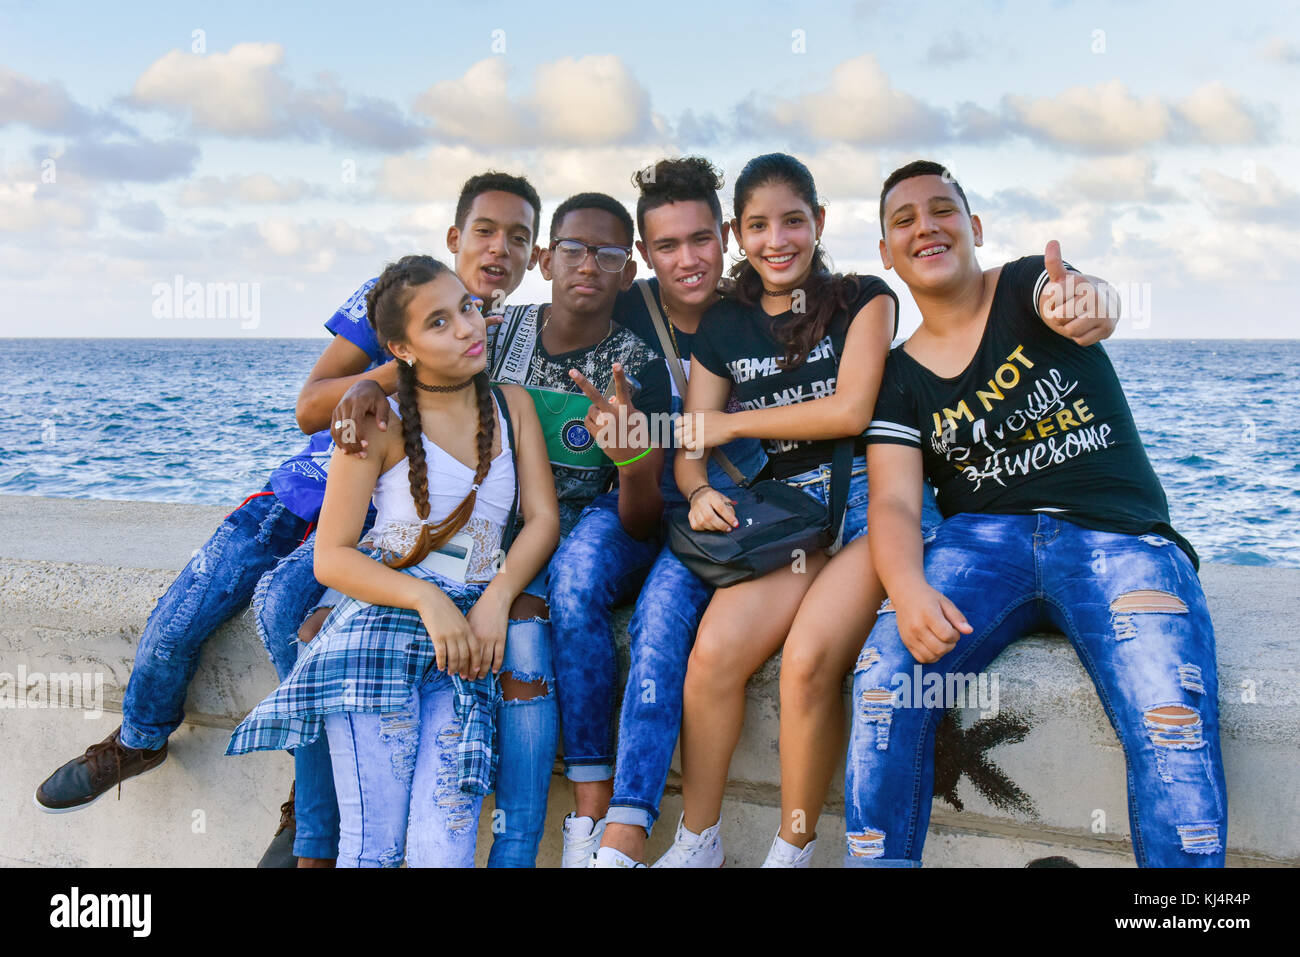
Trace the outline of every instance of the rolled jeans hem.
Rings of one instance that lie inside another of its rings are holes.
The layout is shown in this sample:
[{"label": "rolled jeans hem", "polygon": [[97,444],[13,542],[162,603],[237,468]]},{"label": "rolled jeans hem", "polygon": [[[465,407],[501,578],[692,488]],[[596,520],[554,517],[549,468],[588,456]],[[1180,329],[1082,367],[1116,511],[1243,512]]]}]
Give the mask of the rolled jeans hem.
[{"label": "rolled jeans hem", "polygon": [[922,864],[921,860],[901,859],[867,858],[854,856],[850,854],[846,854],[843,865],[847,868],[920,868]]},{"label": "rolled jeans hem", "polygon": [[614,765],[606,759],[599,759],[602,763],[576,763],[565,762],[565,775],[568,780],[578,783],[585,783],[612,780],[614,776]]},{"label": "rolled jeans hem", "polygon": [[123,715],[119,736],[119,741],[127,748],[153,751],[161,748],[168,741],[168,736],[164,735],[156,738],[150,738],[138,732],[128,719]]},{"label": "rolled jeans hem", "polygon": [[293,849],[294,856],[302,858],[329,859],[336,859],[338,855],[338,838],[318,837],[304,837],[300,836],[295,838]]},{"label": "rolled jeans hem", "polygon": [[653,827],[656,815],[652,812],[643,808],[611,802],[605,817],[607,824],[614,823],[632,826],[638,826],[644,829],[648,838]]}]

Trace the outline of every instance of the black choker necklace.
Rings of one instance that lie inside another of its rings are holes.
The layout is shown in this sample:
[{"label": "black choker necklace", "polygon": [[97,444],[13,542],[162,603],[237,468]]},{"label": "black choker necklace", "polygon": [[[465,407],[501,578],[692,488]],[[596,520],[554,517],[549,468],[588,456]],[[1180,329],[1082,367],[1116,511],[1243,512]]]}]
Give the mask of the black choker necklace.
[{"label": "black choker necklace", "polygon": [[418,388],[424,391],[434,393],[452,393],[457,392],[467,387],[475,380],[472,378],[458,385],[448,386],[436,386],[423,383],[416,379],[415,384]]},{"label": "black choker necklace", "polygon": [[764,288],[761,293],[765,296],[774,297],[788,297],[792,295],[791,291],[775,291]]}]

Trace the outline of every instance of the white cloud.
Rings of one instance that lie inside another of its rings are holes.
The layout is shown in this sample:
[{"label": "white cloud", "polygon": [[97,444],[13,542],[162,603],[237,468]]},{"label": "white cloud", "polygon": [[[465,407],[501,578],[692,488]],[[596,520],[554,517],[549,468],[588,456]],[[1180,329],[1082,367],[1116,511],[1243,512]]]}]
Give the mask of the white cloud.
[{"label": "white cloud", "polygon": [[10,124],[22,124],[43,132],[52,133],[81,134],[98,129],[125,130],[124,124],[107,114],[92,112],[73,101],[62,84],[57,82],[42,82],[0,66],[0,127]]},{"label": "white cloud", "polygon": [[94,209],[84,198],[61,195],[57,189],[42,188],[34,181],[0,183],[0,232],[35,232],[60,227],[71,229],[85,229],[93,225],[96,217]]},{"label": "white cloud", "polygon": [[263,139],[299,138],[312,140],[326,134],[341,142],[372,148],[407,148],[424,139],[424,131],[409,122],[394,104],[374,98],[361,98],[353,103],[330,74],[321,75],[315,88],[301,90],[282,75],[284,48],[279,43],[238,43],[225,53],[188,54],[173,49],[149,66],[136,81],[128,102],[136,107],[159,109],[188,116],[196,131],[232,137]]},{"label": "white cloud", "polygon": [[1062,185],[1065,192],[1087,199],[1103,202],[1129,202],[1163,203],[1178,199],[1176,191],[1155,184],[1155,161],[1139,154],[1091,159],[1080,163],[1066,176]]},{"label": "white cloud", "polygon": [[1268,166],[1248,166],[1240,177],[1233,177],[1214,170],[1201,170],[1197,180],[1205,192],[1203,197],[1208,208],[1217,218],[1237,222],[1258,223],[1267,222],[1294,223],[1300,216],[1300,193],[1286,185]]},{"label": "white cloud", "polygon": [[835,65],[827,88],[792,99],[775,96],[753,96],[739,107],[742,134],[770,139],[774,132],[856,144],[935,143],[947,137],[948,119],[943,112],[893,87],[874,55],[864,54]]},{"label": "white cloud", "polygon": [[1246,103],[1243,97],[1216,81],[1202,86],[1177,105],[1177,112],[1184,122],[1190,126],[1191,138],[1199,142],[1214,144],[1253,143],[1263,139],[1266,121]]},{"label": "white cloud", "polygon": [[1113,80],[1093,87],[1075,86],[1052,97],[1028,97],[1008,95],[1003,98],[1004,107],[1017,125],[1030,135],[1056,145],[1091,151],[1132,149],[1165,139],[1172,129],[1172,118],[1168,106],[1155,96],[1140,97],[1130,92],[1121,81]]},{"label": "white cloud", "polygon": [[641,140],[655,132],[648,94],[617,55],[595,55],[578,58],[568,57],[538,66],[531,90],[520,97],[510,95],[508,64],[503,57],[490,57],[471,66],[461,77],[436,83],[417,98],[414,108],[436,120],[439,138],[483,146],[574,145],[607,145]]}]

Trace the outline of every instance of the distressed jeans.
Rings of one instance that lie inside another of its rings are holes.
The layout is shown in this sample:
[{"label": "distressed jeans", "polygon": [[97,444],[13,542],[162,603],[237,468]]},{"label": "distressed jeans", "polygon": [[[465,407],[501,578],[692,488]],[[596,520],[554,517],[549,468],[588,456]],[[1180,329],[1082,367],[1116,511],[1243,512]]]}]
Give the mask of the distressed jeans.
[{"label": "distressed jeans", "polygon": [[481,797],[459,791],[457,753],[462,724],[455,714],[453,681],[447,674],[432,669],[401,710],[381,715],[361,712],[343,712],[326,715],[325,723],[340,814],[338,867],[399,867],[404,859],[410,867],[473,867]]},{"label": "distressed jeans", "polygon": [[550,563],[549,600],[554,648],[555,674],[567,777],[574,782],[604,781],[614,776],[613,712],[617,691],[617,670],[612,628],[613,606],[633,596],[662,549],[658,537],[639,542],[627,534],[619,520],[617,493],[598,496],[583,512],[572,532],[560,545]]},{"label": "distressed jeans", "polygon": [[[981,673],[1014,639],[1048,626],[1065,633],[1091,678],[1126,755],[1129,815],[1133,847],[1138,866],[1223,866],[1228,809],[1219,738],[1217,673],[1213,630],[1198,577],[1186,553],[1158,534],[1128,535],[1091,530],[1048,515],[962,514],[945,520],[925,549],[925,579],[954,603],[974,629],[938,662],[921,666],[922,676]],[[847,866],[920,866],[933,790],[935,732],[941,707],[903,707],[895,676],[911,677],[916,662],[902,643],[891,604],[886,602],[858,660],[853,687],[853,716],[845,783]]]}]

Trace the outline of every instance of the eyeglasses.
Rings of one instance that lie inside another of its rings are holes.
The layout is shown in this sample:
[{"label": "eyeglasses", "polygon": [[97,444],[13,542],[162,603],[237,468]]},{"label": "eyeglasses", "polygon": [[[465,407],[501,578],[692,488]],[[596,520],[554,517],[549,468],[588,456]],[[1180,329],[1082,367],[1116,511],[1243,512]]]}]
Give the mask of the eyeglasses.
[{"label": "eyeglasses", "polygon": [[614,273],[621,271],[631,258],[632,252],[631,248],[614,245],[592,245],[573,239],[559,239],[551,242],[550,249],[558,253],[561,264],[570,268],[579,266],[584,261],[589,253],[594,255],[597,266],[603,271]]}]

